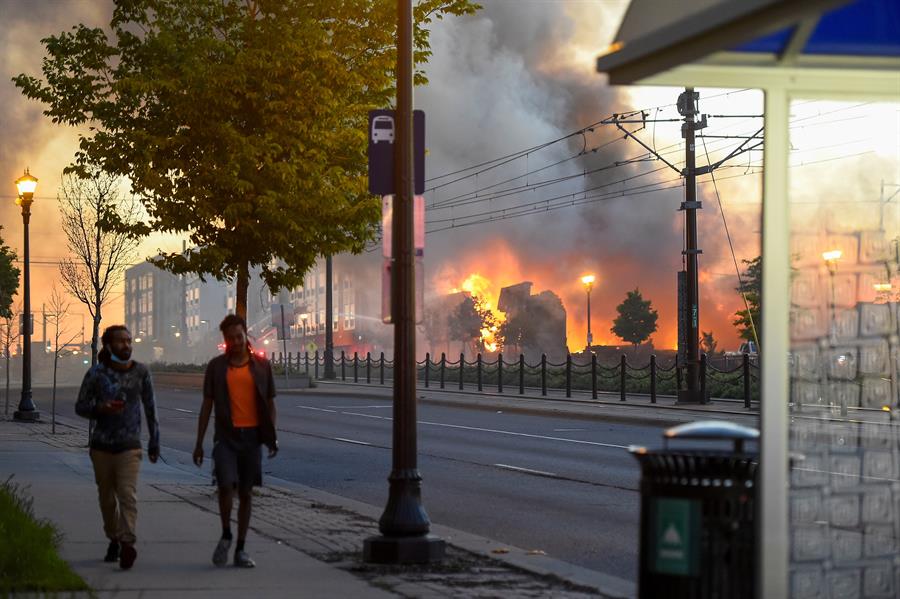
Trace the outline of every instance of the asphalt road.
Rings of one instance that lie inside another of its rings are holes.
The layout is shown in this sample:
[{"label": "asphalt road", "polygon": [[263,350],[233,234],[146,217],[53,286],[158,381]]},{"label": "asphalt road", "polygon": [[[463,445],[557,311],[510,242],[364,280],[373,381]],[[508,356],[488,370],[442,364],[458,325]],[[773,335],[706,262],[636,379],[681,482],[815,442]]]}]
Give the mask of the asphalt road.
[{"label": "asphalt road", "polygon": [[[419,470],[423,477],[423,503],[432,521],[528,549],[541,550],[559,559],[631,580],[636,579],[639,505],[637,462],[625,450],[630,444],[659,445],[661,428],[437,406],[419,405]],[[385,506],[391,462],[391,407],[388,400],[318,394],[313,390],[297,395],[282,395],[278,399],[279,456],[263,464],[268,474],[381,507]],[[193,449],[200,399],[198,390],[157,389],[163,446],[189,452]],[[73,416],[74,389],[58,392],[58,414]],[[35,399],[46,420],[50,409],[47,390],[35,390]],[[207,456],[211,453],[211,426],[205,444]]]}]

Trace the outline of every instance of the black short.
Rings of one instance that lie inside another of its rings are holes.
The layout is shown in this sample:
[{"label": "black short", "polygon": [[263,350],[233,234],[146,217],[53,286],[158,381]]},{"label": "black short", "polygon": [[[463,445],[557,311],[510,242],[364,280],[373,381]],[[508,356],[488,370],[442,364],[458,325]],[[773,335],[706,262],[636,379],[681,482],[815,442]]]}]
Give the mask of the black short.
[{"label": "black short", "polygon": [[217,441],[214,446],[213,453],[217,483],[220,487],[233,488],[237,487],[242,493],[249,492],[253,486],[262,486],[262,455],[258,429],[254,428],[235,429],[235,436],[231,438]]}]

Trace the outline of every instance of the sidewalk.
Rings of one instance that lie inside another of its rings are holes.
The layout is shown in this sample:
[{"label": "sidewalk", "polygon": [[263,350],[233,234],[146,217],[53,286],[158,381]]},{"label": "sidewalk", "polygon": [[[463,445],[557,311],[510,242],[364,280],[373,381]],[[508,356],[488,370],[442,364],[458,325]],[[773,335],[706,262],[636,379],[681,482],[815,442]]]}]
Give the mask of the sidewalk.
[{"label": "sidewalk", "polygon": [[255,497],[253,518],[247,548],[259,565],[253,570],[213,567],[210,556],[219,531],[215,494],[206,471],[197,471],[186,453],[163,447],[160,463],[143,462],[139,487],[138,558],[133,570],[125,571],[102,561],[107,542],[103,535],[92,470],[86,447],[86,428],[75,419],[57,418],[57,434],[51,436],[49,423],[24,424],[0,419],[0,477],[27,485],[37,516],[53,521],[64,534],[61,554],[101,597],[181,598],[318,597],[597,597],[622,598],[634,596],[635,584],[521,549],[437,525],[431,531],[448,541],[446,560],[441,565],[397,567],[369,565],[361,561],[362,540],[377,532],[378,508],[271,477]]}]

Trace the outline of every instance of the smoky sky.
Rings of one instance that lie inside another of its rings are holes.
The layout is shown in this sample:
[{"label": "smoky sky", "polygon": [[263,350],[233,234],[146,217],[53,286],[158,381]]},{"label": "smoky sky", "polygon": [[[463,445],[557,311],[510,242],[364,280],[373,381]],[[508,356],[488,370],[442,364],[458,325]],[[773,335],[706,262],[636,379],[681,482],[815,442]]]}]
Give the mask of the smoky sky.
[{"label": "smoky sky", "polygon": [[[610,114],[635,109],[626,89],[609,87],[592,66],[595,55],[612,39],[623,7],[610,9],[611,4],[482,0],[483,9],[471,17],[449,17],[432,25],[430,62],[424,68],[430,83],[415,90],[415,105],[427,113],[427,179],[567,135]],[[596,272],[601,280],[595,295],[595,320],[608,321],[627,290],[638,287],[660,307],[660,320],[674,318],[675,272],[680,268],[683,231],[678,207],[684,196],[680,188],[651,195],[615,198],[549,212],[536,208],[533,215],[433,233],[427,239],[425,274],[427,295],[455,286],[469,273],[505,271],[504,285],[531,279],[537,292],[550,288],[561,296],[570,314],[570,324],[578,319],[583,293],[576,279],[586,272]],[[0,32],[2,63],[0,87],[4,133],[0,142],[0,180],[9,182],[0,213],[4,239],[15,248],[21,247],[21,218],[12,203],[13,181],[29,165],[40,180],[37,196],[55,196],[62,168],[73,160],[75,130],[49,122],[39,103],[25,99],[9,80],[21,71],[39,75],[43,48],[39,39],[63,31],[80,22],[93,26],[107,26],[112,8],[112,1],[50,0],[38,1],[0,0],[5,26]],[[429,205],[534,170],[612,140],[618,135],[609,127],[598,127],[502,167],[425,195]],[[428,213],[429,230],[435,221],[517,206],[602,185],[608,191],[625,188],[610,183],[650,168],[639,162],[537,190]],[[632,142],[620,142],[507,185],[520,185],[569,175],[637,156],[642,150]],[[58,228],[56,216],[48,214],[49,201],[35,207],[32,223],[32,256],[60,256],[62,243],[47,243]],[[707,265],[724,242],[713,204],[704,196],[706,209],[699,223]],[[381,252],[379,248],[358,258],[354,270],[366,280],[365,287],[380,293]],[[50,268],[31,269],[36,286],[48,285],[55,270]],[[758,224],[738,221],[737,229],[757,235]],[[714,292],[730,293],[734,284],[717,282]],[[573,48],[587,49],[580,55],[572,55]],[[722,315],[737,308],[728,303]]]}]

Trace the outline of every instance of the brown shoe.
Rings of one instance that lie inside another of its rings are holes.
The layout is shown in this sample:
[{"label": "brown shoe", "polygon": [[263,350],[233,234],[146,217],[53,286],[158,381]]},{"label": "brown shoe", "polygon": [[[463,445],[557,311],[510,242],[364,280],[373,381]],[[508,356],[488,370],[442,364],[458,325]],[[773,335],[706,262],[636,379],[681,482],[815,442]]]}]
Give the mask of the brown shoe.
[{"label": "brown shoe", "polygon": [[129,543],[122,543],[121,546],[120,557],[119,562],[120,568],[125,570],[130,569],[133,565],[137,556],[137,553],[133,545]]}]

